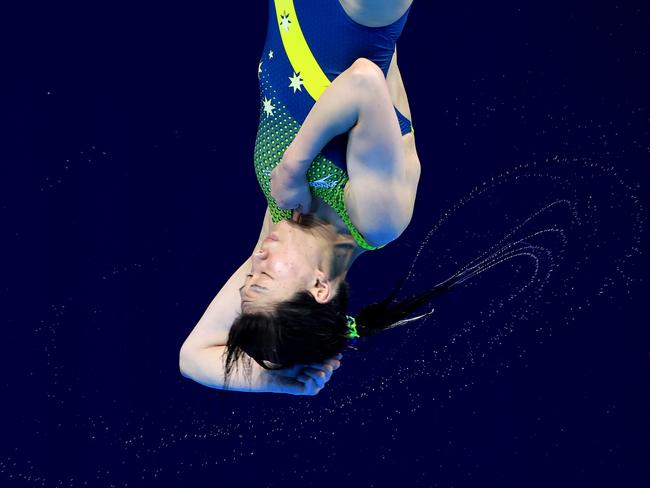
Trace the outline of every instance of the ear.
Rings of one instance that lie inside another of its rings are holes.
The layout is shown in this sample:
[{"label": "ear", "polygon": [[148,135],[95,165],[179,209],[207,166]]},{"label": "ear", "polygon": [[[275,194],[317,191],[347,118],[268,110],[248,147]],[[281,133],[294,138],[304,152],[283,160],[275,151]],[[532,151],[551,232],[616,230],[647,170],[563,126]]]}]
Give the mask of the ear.
[{"label": "ear", "polygon": [[314,297],[317,302],[323,304],[328,302],[332,298],[333,294],[333,282],[320,270],[316,272],[316,278],[315,282],[310,291]]}]

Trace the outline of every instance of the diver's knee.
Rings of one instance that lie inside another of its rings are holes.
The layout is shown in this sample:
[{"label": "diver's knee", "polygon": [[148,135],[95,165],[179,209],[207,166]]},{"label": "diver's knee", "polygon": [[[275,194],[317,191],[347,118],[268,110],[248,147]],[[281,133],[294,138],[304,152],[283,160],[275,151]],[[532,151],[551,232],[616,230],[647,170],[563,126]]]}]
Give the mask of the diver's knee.
[{"label": "diver's knee", "polygon": [[381,83],[386,84],[386,81],[380,68],[372,61],[366,58],[358,58],[349,68],[351,74],[360,88],[367,90],[380,85]]}]

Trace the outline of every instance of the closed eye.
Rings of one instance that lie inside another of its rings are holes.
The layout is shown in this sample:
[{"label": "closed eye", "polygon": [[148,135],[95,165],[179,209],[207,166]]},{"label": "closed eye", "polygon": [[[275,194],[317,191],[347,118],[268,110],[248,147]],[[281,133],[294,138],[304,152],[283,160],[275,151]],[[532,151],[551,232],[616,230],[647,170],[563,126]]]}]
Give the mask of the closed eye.
[{"label": "closed eye", "polygon": [[[265,287],[260,285],[254,284],[255,285],[251,285],[251,289],[254,289],[258,291],[268,291],[269,289]],[[246,275],[246,279],[243,286],[242,285],[238,290],[241,297],[242,293],[242,292],[245,287],[247,282],[250,277],[254,276],[250,273]],[[261,274],[266,276],[272,280],[275,280],[272,276],[265,272],[261,272]]]},{"label": "closed eye", "polygon": [[[275,279],[272,276],[265,272],[261,272],[261,274],[267,276],[272,279]],[[252,274],[248,274],[247,273],[246,278],[249,278],[253,276]]]}]

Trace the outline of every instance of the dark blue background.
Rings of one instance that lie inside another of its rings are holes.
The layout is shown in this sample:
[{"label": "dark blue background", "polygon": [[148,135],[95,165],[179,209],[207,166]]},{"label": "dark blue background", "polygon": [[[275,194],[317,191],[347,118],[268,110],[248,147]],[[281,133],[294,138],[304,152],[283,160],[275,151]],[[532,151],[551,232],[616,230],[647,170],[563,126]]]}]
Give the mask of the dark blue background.
[{"label": "dark blue background", "polygon": [[[372,362],[350,352],[326,389],[312,398],[210,391],[179,376],[177,350],[218,289],[255,243],[265,205],[255,181],[252,160],[259,104],[256,72],[266,31],[266,1],[229,3],[120,6],[110,3],[62,7],[54,4],[6,13],[2,57],[0,200],[1,205],[3,354],[0,486],[203,486],[209,483],[279,486],[648,486],[648,317],[645,255],[632,260],[636,278],[626,293],[616,291],[577,314],[570,327],[557,327],[542,340],[515,333],[473,377],[471,388],[441,403],[424,399],[412,413],[402,408],[404,397],[372,396],[363,407],[345,401],[358,391],[357,381],[372,376]],[[490,4],[479,2],[456,4],[416,0],[399,46],[399,62],[409,96],[423,170],[415,217],[407,233],[383,257],[365,256],[351,274],[356,308],[388,290],[437,216],[478,183],[518,163],[557,154],[608,161],[630,182],[639,182],[642,202],[646,202],[650,123],[647,100],[650,18],[646,6],[578,1]],[[414,379],[407,390],[425,398],[431,391]],[[381,339],[369,353],[379,362]]]}]

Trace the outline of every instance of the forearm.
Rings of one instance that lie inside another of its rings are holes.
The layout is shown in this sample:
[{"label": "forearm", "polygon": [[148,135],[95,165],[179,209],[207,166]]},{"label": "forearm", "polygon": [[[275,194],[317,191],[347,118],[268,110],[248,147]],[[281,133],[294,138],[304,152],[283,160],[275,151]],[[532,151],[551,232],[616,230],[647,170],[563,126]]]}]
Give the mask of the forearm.
[{"label": "forearm", "polygon": [[304,175],[315,158],[327,143],[335,136],[349,131],[358,122],[360,106],[359,98],[363,94],[359,92],[362,86],[357,61],[352,66],[337,77],[318,99],[310,111],[296,136],[285,153],[284,162],[291,166],[292,172]]},{"label": "forearm", "polygon": [[[180,371],[184,376],[210,388],[225,389],[224,353],[226,346],[213,346],[204,348],[188,350],[181,349],[179,360]],[[229,377],[227,390],[245,392],[275,392],[270,387],[266,371],[254,361],[251,361],[251,377],[245,376],[243,365],[234,368]]]}]

